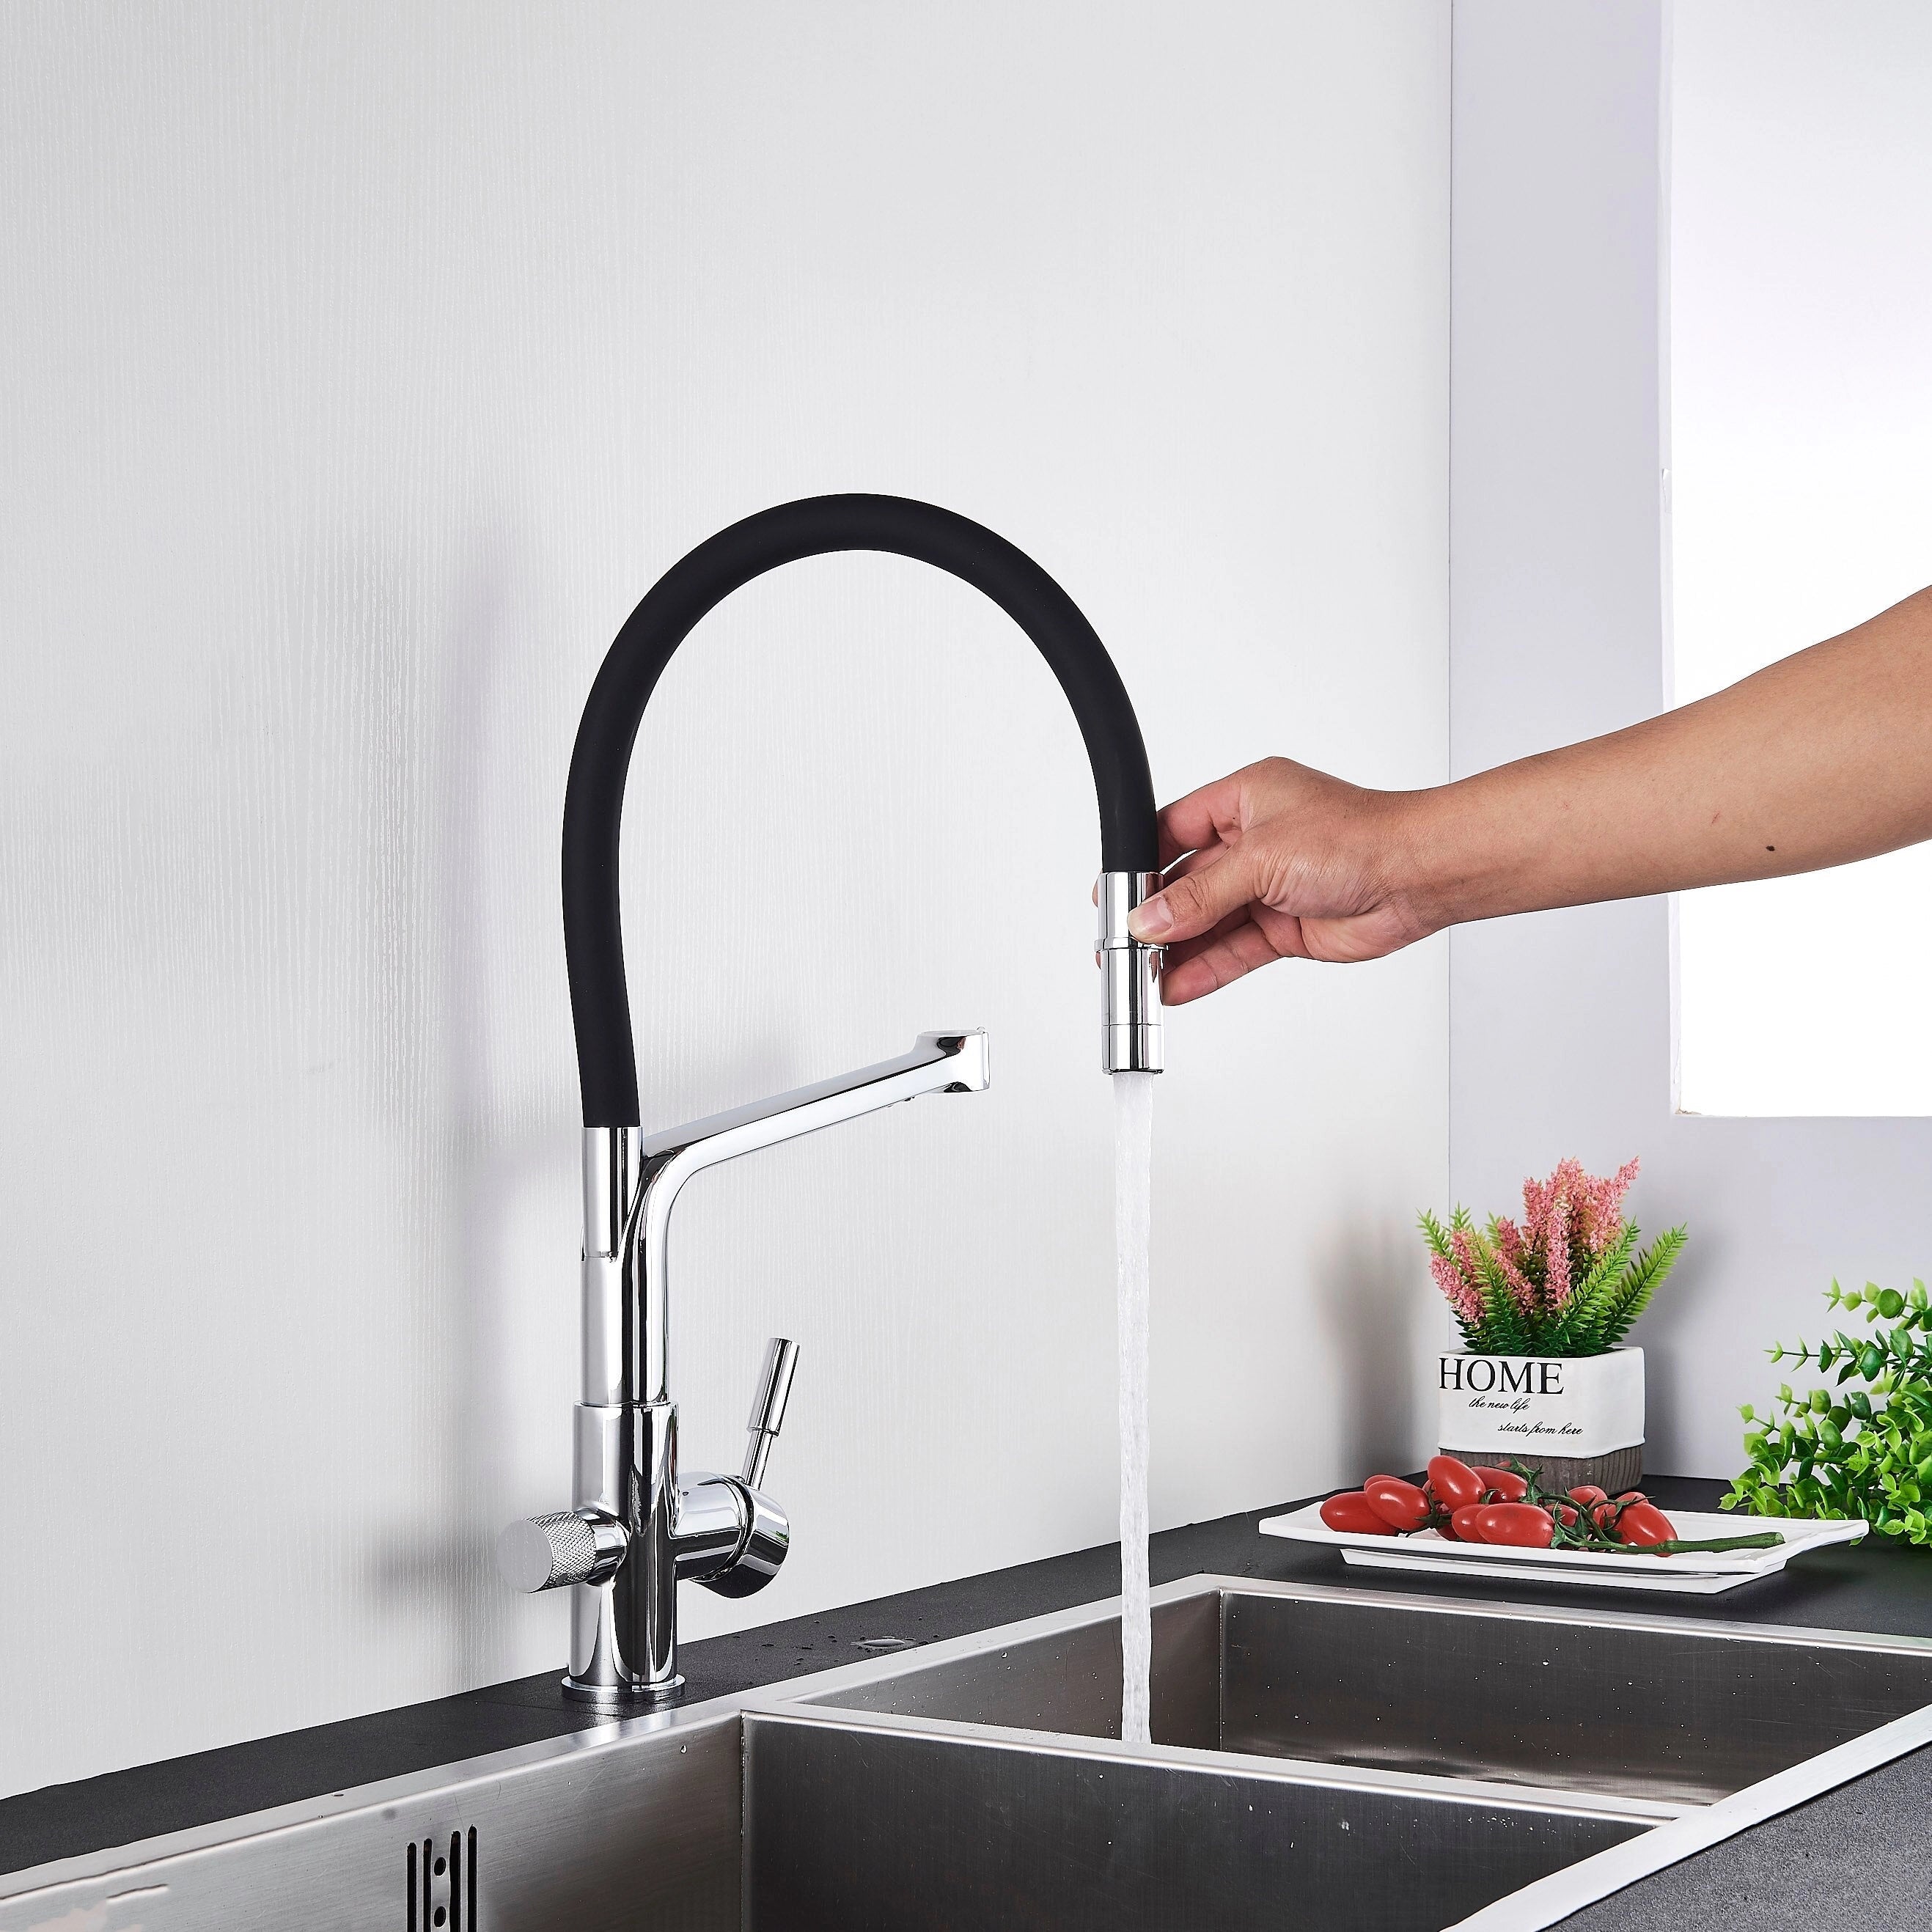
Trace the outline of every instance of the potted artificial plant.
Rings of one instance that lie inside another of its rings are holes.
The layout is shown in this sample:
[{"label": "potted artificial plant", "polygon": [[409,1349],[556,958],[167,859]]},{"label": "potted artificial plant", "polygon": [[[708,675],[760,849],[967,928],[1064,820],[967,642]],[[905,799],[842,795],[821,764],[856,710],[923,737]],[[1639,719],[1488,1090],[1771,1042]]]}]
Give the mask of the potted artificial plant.
[{"label": "potted artificial plant", "polygon": [[1431,1213],[1421,1216],[1434,1280],[1448,1301],[1466,1348],[1440,1357],[1438,1442],[1442,1451],[1473,1462],[1514,1459],[1540,1472],[1546,1489],[1593,1482],[1613,1492],[1635,1484],[1642,1473],[1644,1416],[1643,1353],[1622,1340],[1672,1266],[1687,1236],[1680,1226],[1640,1250],[1640,1229],[1623,1216],[1623,1202],[1640,1165],[1634,1158],[1610,1178],[1594,1177],[1566,1158],[1546,1181],[1525,1180],[1523,1222],[1493,1216],[1482,1230],[1460,1206],[1446,1227]]}]

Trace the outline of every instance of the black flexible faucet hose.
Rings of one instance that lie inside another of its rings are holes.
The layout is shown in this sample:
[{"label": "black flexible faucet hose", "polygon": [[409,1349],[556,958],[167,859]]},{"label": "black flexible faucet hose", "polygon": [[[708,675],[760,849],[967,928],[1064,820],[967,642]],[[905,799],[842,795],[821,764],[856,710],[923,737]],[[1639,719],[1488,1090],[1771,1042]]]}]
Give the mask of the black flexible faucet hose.
[{"label": "black flexible faucet hose", "polygon": [[1072,707],[1090,760],[1098,799],[1102,871],[1150,872],[1159,868],[1155,807],[1148,764],[1138,722],[1115,667],[1087,619],[1046,571],[1010,543],[971,520],[922,502],[856,493],[800,500],[753,514],[710,537],[670,568],[632,611],[610,646],[590,692],[577,736],[568,781],[562,839],[562,894],[566,946],[586,1126],[640,1125],[634,1052],[622,952],[618,864],[622,800],[635,736],[652,690],[676,648],[702,618],[732,592],[779,565],[817,555],[860,549],[891,553],[933,565],[976,586],[1010,616],[1042,653]]}]

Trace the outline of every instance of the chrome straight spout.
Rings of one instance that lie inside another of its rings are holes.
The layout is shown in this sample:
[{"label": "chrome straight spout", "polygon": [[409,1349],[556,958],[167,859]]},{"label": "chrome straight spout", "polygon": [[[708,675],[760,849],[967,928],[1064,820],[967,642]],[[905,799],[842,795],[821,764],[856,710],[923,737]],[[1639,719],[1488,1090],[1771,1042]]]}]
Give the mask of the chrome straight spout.
[{"label": "chrome straight spout", "polygon": [[760,1486],[792,1380],[797,1349],[782,1339],[772,1343],[752,1408],[742,1475],[680,1474],[668,1366],[668,1225],[679,1190],[692,1175],[722,1161],[926,1093],[983,1091],[990,1080],[986,1034],[968,1030],[926,1034],[900,1058],[644,1138],[622,942],[617,864],[622,799],[642,712],[672,654],[702,617],[731,592],[780,564],[835,550],[874,550],[924,560],[976,586],[1013,617],[1048,661],[1076,713],[1094,771],[1102,836],[1098,961],[1102,968],[1102,1067],[1108,1072],[1160,1070],[1160,954],[1127,934],[1126,914],[1158,884],[1158,845],[1151,782],[1138,722],[1112,662],[1076,604],[1040,566],[988,530],[935,506],[889,496],[850,495],[808,499],[762,512],[718,532],[671,568],[636,608],[608,651],[588,698],[572,758],[564,814],[562,884],[565,934],[584,1109],[583,1394],[576,1412],[574,1508],[509,1528],[499,1543],[500,1568],[518,1588],[574,1587],[569,1694],[604,1703],[652,1702],[676,1690],[676,1582],[687,1579],[734,1596],[764,1587],[789,1548],[789,1525]]},{"label": "chrome straight spout", "polygon": [[586,1253],[622,1266],[634,1254],[637,1268],[623,1295],[609,1295],[604,1276],[586,1272],[582,1401],[591,1404],[668,1400],[668,1238],[671,1210],[684,1184],[706,1168],[927,1094],[984,1092],[990,1084],[989,1042],[982,1030],[923,1034],[910,1051],[896,1058],[640,1139],[637,1129],[585,1129]]}]

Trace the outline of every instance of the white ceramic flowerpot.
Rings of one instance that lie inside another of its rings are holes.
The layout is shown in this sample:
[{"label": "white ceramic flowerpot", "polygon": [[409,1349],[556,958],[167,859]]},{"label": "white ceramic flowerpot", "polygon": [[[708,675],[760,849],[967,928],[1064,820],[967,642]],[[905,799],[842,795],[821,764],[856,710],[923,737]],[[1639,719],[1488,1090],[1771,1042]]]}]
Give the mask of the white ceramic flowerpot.
[{"label": "white ceramic flowerpot", "polygon": [[1639,1348],[1620,1346],[1595,1357],[1550,1358],[1445,1353],[1440,1357],[1438,1442],[1443,1450],[1468,1462],[1499,1464],[1514,1459],[1543,1472],[1546,1488],[1593,1481],[1613,1492],[1634,1484],[1641,1474],[1645,1424],[1643,1355]]}]

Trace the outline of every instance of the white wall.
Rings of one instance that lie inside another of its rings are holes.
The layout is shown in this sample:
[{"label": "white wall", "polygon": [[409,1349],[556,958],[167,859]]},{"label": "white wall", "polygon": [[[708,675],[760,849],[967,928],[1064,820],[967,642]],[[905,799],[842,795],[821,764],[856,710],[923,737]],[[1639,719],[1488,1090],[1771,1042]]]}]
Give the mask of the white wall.
[{"label": "white wall", "polygon": [[[1851,628],[1932,580],[1932,10],[1916,0],[1701,0],[1674,15],[1670,49],[1671,665],[1675,702],[1692,700],[1791,652]],[[1932,939],[1932,844],[1846,867],[1685,896],[1678,904],[1678,1104],[1700,1114],[1932,1114],[1932,1015],[1922,991]]]},{"label": "white wall", "polygon": [[[934,497],[1001,529],[1060,576],[1118,653],[1167,794],[1276,748],[1388,784],[1439,778],[1445,744],[1448,27],[1434,5],[828,7],[38,4],[2,17],[0,637],[0,1790],[14,1790],[557,1666],[566,1606],[507,1595],[488,1560],[500,1522],[565,1500],[575,1352],[575,1090],[556,897],[557,817],[578,706],[615,625],[658,571],[724,520],[794,494],[859,486]],[[989,1024],[994,1091],[896,1112],[708,1179],[680,1210],[675,1365],[692,1461],[730,1458],[761,1338],[782,1328],[805,1352],[773,1485],[795,1513],[796,1556],[752,1622],[1107,1539],[1114,1516],[1108,1130],[1090,956],[1094,811],[1076,731],[1047,674],[995,612],[913,565],[847,558],[798,567],[740,595],[680,658],[644,727],[627,817],[630,956],[649,1120],[679,1118],[897,1050],[922,1025]],[[1410,1216],[1447,1186],[1442,946],[1367,970],[1296,969],[1173,1017],[1158,1126],[1155,1520],[1168,1524],[1300,1492],[1422,1446],[1409,1360],[1423,1344]],[[687,1628],[722,1628],[725,1608],[692,1592]]]},{"label": "white wall", "polygon": [[[1461,0],[1455,10],[1451,761],[1458,774],[1634,722],[1665,701],[1662,586],[1660,129],[1664,23],[1657,4],[1606,0],[1552,8],[1529,0]],[[1762,1345],[1815,1330],[1830,1278],[1897,1281],[1928,1269],[1927,1181],[1932,1174],[1932,1121],[1694,1118],[1672,1112],[1670,906],[1656,899],[1498,921],[1457,931],[1451,941],[1451,1171],[1456,1197],[1486,1209],[1509,1202],[1524,1176],[1573,1151],[1599,1170],[1639,1152],[1645,1166],[1632,1204],[1646,1228],[1690,1223],[1688,1255],[1638,1333],[1650,1362],[1650,1468],[1724,1476],[1742,1462],[1736,1404],[1775,1388]]]}]

